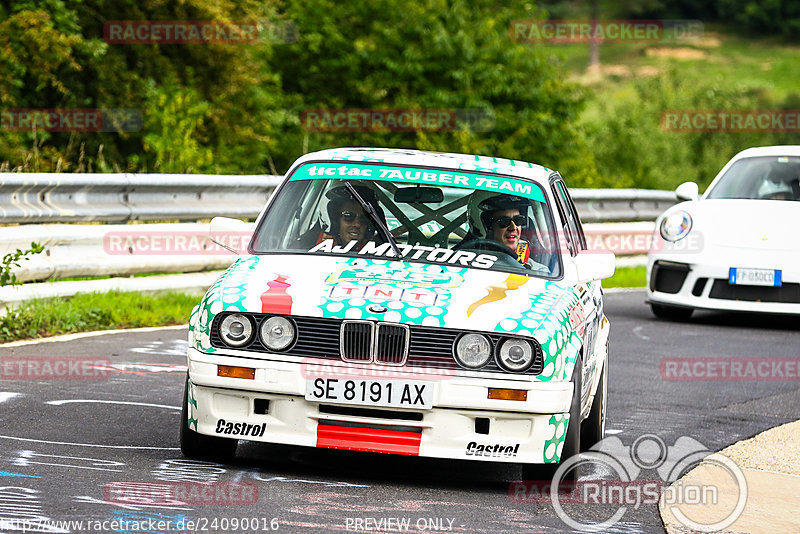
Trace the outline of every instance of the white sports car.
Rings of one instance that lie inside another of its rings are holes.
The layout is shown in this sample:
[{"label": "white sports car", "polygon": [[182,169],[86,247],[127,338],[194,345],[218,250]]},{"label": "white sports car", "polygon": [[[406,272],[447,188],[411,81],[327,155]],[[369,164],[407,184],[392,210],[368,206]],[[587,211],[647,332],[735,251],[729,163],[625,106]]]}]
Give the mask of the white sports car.
[{"label": "white sports car", "polygon": [[685,319],[690,317],[694,309],[701,309],[800,315],[800,241],[797,234],[800,221],[800,146],[774,146],[747,149],[739,153],[724,166],[702,197],[698,199],[698,185],[688,181],[677,188],[678,198],[686,201],[671,207],[657,219],[655,233],[648,259],[647,278],[648,282],[647,299],[655,315],[662,318]]},{"label": "white sports car", "polygon": [[601,279],[614,273],[614,254],[588,251],[580,222],[560,174],[538,165],[486,157],[383,149],[335,149],[305,155],[294,163],[259,218],[248,250],[211,287],[190,318],[188,370],[181,425],[181,448],[186,456],[225,458],[234,454],[238,439],[303,446],[531,465],[559,462],[602,439],[604,433],[608,323],[603,313]]}]

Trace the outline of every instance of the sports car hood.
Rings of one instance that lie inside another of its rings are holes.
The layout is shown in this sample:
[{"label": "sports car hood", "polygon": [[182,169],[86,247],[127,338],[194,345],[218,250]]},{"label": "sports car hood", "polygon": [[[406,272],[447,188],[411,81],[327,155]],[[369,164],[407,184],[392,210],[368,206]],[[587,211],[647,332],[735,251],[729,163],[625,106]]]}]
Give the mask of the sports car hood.
[{"label": "sports car hood", "polygon": [[781,251],[786,250],[800,251],[800,242],[796,235],[797,224],[800,219],[800,202],[759,200],[729,199],[709,199],[684,204],[681,208],[690,213],[693,219],[693,231],[699,232],[705,247],[717,246],[731,248]]},{"label": "sports car hood", "polygon": [[571,286],[539,278],[485,270],[361,258],[331,257],[299,255],[263,255],[239,258],[211,287],[192,318],[192,329],[207,332],[214,315],[222,311],[236,311],[330,318],[367,319],[425,326],[500,332],[533,337],[543,344],[560,333],[568,334],[573,323],[583,320],[577,294]]}]

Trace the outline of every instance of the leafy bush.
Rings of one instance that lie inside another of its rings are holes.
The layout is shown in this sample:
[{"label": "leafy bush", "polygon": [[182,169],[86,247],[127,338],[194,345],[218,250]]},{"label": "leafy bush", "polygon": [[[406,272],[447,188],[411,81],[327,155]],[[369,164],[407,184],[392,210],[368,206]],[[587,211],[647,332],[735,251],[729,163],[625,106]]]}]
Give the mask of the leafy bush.
[{"label": "leafy bush", "polygon": [[8,285],[16,285],[20,284],[14,272],[12,271],[13,267],[20,267],[20,261],[26,260],[28,256],[41,253],[45,248],[39,244],[32,241],[30,249],[26,250],[17,249],[13,252],[5,254],[0,262],[0,287]]}]

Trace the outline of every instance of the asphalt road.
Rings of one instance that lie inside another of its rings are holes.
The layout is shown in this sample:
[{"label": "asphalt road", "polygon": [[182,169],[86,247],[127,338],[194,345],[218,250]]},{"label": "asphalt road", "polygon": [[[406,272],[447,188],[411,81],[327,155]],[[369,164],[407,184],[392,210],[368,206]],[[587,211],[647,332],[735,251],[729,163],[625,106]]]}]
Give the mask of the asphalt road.
[{"label": "asphalt road", "polygon": [[[71,357],[95,361],[78,380],[0,379],[0,532],[33,531],[25,519],[38,523],[38,532],[310,532],[561,532],[569,530],[550,505],[515,501],[509,497],[510,482],[521,478],[518,468],[488,463],[438,460],[278,446],[241,442],[235,461],[226,465],[184,460],[178,448],[179,413],[185,373],[186,328],[85,337],[70,341],[0,348],[0,362]],[[800,418],[800,381],[786,380],[691,381],[666,379],[664,358],[747,358],[797,360],[800,335],[797,319],[699,313],[688,323],[656,321],[643,303],[642,291],[606,295],[606,312],[612,323],[608,429],[628,447],[647,434],[657,435],[669,448],[680,438],[691,438],[713,451],[774,426]],[[627,512],[611,532],[664,532],[655,506],[649,504]],[[164,481],[181,485],[188,498],[177,502],[159,497],[153,485]],[[596,507],[582,505],[569,512],[588,519],[604,514]],[[218,482],[215,496],[192,494],[203,482]],[[45,521],[84,521],[83,526],[50,524]]]}]

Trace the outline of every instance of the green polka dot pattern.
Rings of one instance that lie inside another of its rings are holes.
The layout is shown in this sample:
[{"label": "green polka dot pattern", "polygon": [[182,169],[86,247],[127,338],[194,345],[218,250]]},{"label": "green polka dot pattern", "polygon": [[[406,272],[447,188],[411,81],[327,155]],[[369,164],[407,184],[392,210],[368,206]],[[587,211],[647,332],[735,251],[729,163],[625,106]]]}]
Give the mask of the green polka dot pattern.
[{"label": "green polka dot pattern", "polygon": [[[352,298],[331,298],[331,291],[341,280],[335,277],[324,286],[325,290],[319,305],[323,317],[346,319],[366,319],[427,326],[444,326],[444,320],[451,297],[450,289],[443,287],[438,287],[456,279],[461,280],[466,268],[445,268],[435,265],[426,265],[410,266],[404,263],[369,259],[351,259],[347,264],[347,285],[369,286],[377,283],[392,288],[402,289],[424,285],[412,279],[408,282],[392,281],[393,277],[406,277],[418,274],[423,277],[436,278],[439,282],[424,288],[437,296],[434,305],[386,298],[382,299],[374,296],[368,300],[360,296]],[[387,307],[387,311],[377,314],[370,311],[369,307],[377,304]]]},{"label": "green polka dot pattern", "polygon": [[245,298],[252,270],[257,266],[259,259],[256,255],[246,258],[240,258],[229,267],[210,288],[190,318],[190,331],[195,332],[194,338],[194,348],[207,353],[217,352],[210,342],[210,327],[216,314],[224,310],[230,310],[247,311],[243,302]]},{"label": "green polka dot pattern", "polygon": [[537,380],[548,381],[554,379],[567,379],[566,372],[574,361],[581,344],[581,338],[572,330],[568,313],[578,301],[578,295],[574,289],[565,287],[548,281],[542,292],[530,296],[531,306],[525,312],[502,319],[496,326],[494,330],[524,336],[533,336],[540,342],[543,352],[543,372],[537,376]]},{"label": "green polka dot pattern", "polygon": [[197,430],[197,425],[198,421],[196,415],[197,407],[197,403],[194,397],[194,385],[188,380],[187,391],[187,427],[191,430]]},{"label": "green polka dot pattern", "polygon": [[569,414],[557,414],[550,417],[547,435],[551,436],[545,441],[544,448],[544,463],[559,463],[564,443],[569,422]]}]

